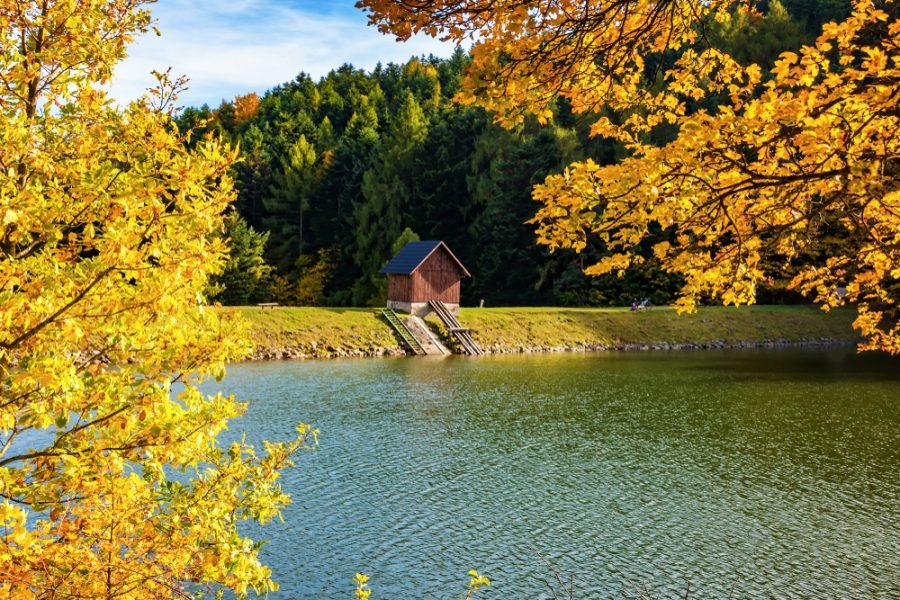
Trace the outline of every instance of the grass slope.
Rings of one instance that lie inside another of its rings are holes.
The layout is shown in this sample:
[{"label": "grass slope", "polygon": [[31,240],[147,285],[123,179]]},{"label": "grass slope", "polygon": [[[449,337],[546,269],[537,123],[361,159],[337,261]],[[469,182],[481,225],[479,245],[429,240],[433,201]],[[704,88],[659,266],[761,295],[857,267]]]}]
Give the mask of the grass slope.
[{"label": "grass slope", "polygon": [[693,314],[678,315],[672,308],[655,308],[634,312],[626,308],[598,309],[519,308],[513,309],[462,309],[461,320],[473,330],[473,335],[484,347],[523,348],[534,345],[552,348],[584,346],[588,347],[685,346],[756,344],[780,342],[791,343],[827,340],[855,340],[856,336],[851,327],[855,312],[847,310],[836,311],[826,314],[813,307],[754,306],[750,307],[706,307]]},{"label": "grass slope", "polygon": [[[854,341],[857,337],[851,326],[856,311],[839,310],[826,314],[815,308],[802,306],[755,306],[751,307],[706,307],[691,315],[678,315],[671,308],[656,308],[640,311],[616,308],[607,309],[533,308],[462,308],[460,319],[481,346],[494,352],[512,352],[575,349],[729,346],[830,341]],[[248,320],[256,358],[298,358],[399,355],[403,353],[390,329],[374,309],[344,309],[297,307],[260,308],[244,307],[234,309]],[[444,335],[444,329],[432,316],[427,320]]]},{"label": "grass slope", "polygon": [[255,358],[309,358],[347,356],[377,356],[403,353],[391,330],[374,309],[294,307],[280,307],[263,309],[255,307],[224,308],[228,311],[235,310],[248,322]]}]

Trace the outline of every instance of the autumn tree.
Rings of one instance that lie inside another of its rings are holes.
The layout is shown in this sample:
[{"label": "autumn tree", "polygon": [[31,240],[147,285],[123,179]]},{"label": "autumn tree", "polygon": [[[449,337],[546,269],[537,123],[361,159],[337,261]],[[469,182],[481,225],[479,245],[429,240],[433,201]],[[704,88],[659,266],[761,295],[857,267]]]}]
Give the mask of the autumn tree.
[{"label": "autumn tree", "polygon": [[260,97],[255,93],[252,92],[244,95],[237,95],[234,100],[234,117],[235,125],[239,126],[256,116],[259,110],[260,104]]},{"label": "autumn tree", "polygon": [[[814,44],[781,55],[768,75],[755,62],[743,65],[710,43],[710,29],[754,8],[753,3],[728,0],[617,0],[494,1],[486,0],[359,0],[379,29],[405,39],[418,31],[458,41],[474,40],[473,59],[458,98],[494,110],[500,123],[514,128],[528,116],[544,123],[553,118],[554,102],[564,98],[575,115],[592,115],[591,134],[620,141],[629,155],[617,164],[602,166],[590,160],[576,162],[534,189],[534,198],[543,204],[535,218],[540,242],[552,248],[583,249],[591,238],[599,240],[610,252],[586,271],[596,275],[619,272],[645,259],[636,251],[641,241],[666,229],[671,237],[654,245],[654,255],[669,270],[685,278],[677,306],[688,311],[709,297],[730,304],[753,303],[758,286],[769,279],[768,265],[790,263],[802,255],[819,257],[798,271],[790,285],[827,308],[850,302],[858,307],[857,327],[866,340],[861,347],[900,353],[900,176],[900,111],[900,26],[897,2],[856,0],[847,20],[825,24]],[[845,244],[817,253],[822,232],[839,233]],[[664,146],[650,143],[659,127],[672,127],[675,132]],[[723,100],[702,109],[701,100],[713,96]]]},{"label": "autumn tree", "polygon": [[269,570],[259,561],[257,544],[237,530],[241,520],[270,520],[287,499],[277,484],[278,473],[310,433],[302,426],[298,439],[256,450],[241,441],[220,449],[215,437],[244,407],[228,397],[204,395],[200,382],[222,375],[224,362],[246,350],[234,336],[236,326],[203,306],[202,290],[224,259],[223,212],[234,195],[228,174],[235,153],[213,138],[201,139],[191,150],[167,111],[176,89],[163,73],[159,90],[121,110],[108,101],[103,87],[132,37],[150,26],[145,0],[1,0],[0,7],[0,257],[0,597],[183,598],[202,591],[229,588],[237,595],[274,589]]}]

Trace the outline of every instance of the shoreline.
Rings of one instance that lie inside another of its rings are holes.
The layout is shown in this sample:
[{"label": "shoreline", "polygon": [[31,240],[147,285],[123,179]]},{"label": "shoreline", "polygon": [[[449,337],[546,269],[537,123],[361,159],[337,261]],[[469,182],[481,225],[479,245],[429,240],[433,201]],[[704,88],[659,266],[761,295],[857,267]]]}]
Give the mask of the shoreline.
[{"label": "shoreline", "polygon": [[[482,348],[486,356],[519,354],[629,352],[654,352],[771,349],[806,348],[833,348],[855,346],[859,340],[823,338],[825,339],[795,340],[742,341],[731,342],[713,341],[706,343],[673,343],[625,344],[616,346],[558,347],[541,346],[506,348],[502,349]],[[300,348],[283,348],[279,350],[268,349],[263,351],[256,351],[242,360],[251,362],[266,361],[361,359],[415,357],[410,355],[399,346],[395,348],[383,348],[372,350],[358,349],[327,351],[321,351],[314,354],[309,353]],[[453,352],[452,356],[467,356]]]},{"label": "shoreline", "polygon": [[[855,313],[846,309],[826,313],[807,306],[775,307],[705,307],[691,315],[676,315],[673,309],[659,308],[634,312],[623,309],[505,308],[490,309],[463,308],[460,320],[472,329],[473,337],[487,355],[551,353],[686,351],[732,349],[851,346],[860,340],[851,326]],[[289,307],[262,310],[254,307],[221,309],[238,312],[247,320],[254,351],[244,360],[253,361],[399,357],[407,355],[391,330],[374,309],[341,309]],[[429,318],[426,322],[455,355],[459,351],[440,322]]]}]

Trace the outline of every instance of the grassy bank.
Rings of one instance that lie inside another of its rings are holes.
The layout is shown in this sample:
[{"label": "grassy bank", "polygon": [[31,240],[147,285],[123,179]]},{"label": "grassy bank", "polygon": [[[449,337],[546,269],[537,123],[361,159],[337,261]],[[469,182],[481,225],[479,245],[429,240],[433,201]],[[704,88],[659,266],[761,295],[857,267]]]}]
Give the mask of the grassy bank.
[{"label": "grassy bank", "polygon": [[256,307],[223,308],[227,311],[237,310],[248,322],[256,359],[292,358],[323,358],[349,356],[379,356],[404,354],[388,325],[380,318],[374,309],[295,307],[260,308]]},{"label": "grassy bank", "polygon": [[[826,314],[812,307],[755,306],[751,307],[707,307],[692,315],[677,315],[673,309],[663,308],[635,311],[626,309],[508,308],[462,308],[460,319],[480,345],[491,352],[523,352],[577,350],[725,347],[854,341],[857,337],[851,327],[855,311],[839,310]],[[249,321],[256,359],[402,355],[403,351],[389,328],[374,309],[343,309],[296,307],[261,308],[243,307],[229,310],[237,310]],[[446,331],[430,316],[428,322],[445,337]]]},{"label": "grassy bank", "polygon": [[499,351],[506,349],[526,350],[531,346],[552,349],[579,348],[708,347],[855,340],[856,336],[851,327],[854,311],[836,311],[826,314],[813,307],[756,306],[752,307],[706,307],[691,315],[679,315],[671,308],[657,308],[641,311],[631,311],[627,309],[527,309],[463,310],[462,319],[482,346]]}]

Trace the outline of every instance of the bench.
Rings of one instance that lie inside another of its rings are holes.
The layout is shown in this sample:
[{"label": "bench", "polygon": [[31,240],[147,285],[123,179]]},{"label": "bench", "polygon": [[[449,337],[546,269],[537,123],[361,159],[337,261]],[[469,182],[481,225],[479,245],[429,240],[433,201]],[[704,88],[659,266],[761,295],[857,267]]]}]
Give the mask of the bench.
[{"label": "bench", "polygon": [[256,305],[262,309],[270,308],[274,308],[278,306],[278,302],[268,302],[264,303],[259,303]]}]

